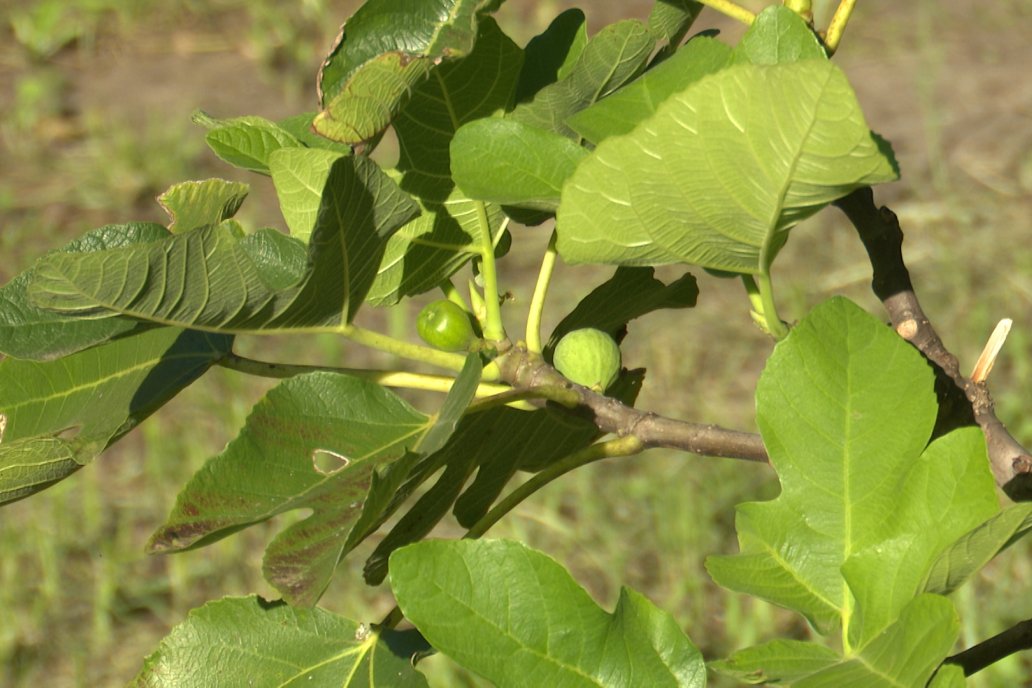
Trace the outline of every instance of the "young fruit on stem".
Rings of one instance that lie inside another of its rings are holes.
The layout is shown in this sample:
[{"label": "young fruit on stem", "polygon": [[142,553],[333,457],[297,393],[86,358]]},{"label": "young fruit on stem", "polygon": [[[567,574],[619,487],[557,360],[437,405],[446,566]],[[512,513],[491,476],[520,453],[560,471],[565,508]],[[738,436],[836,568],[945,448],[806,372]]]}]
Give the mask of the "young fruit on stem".
[{"label": "young fruit on stem", "polygon": [[447,299],[440,299],[424,306],[417,318],[417,333],[429,345],[440,350],[451,352],[468,351],[476,338],[468,313],[459,305]]},{"label": "young fruit on stem", "polygon": [[594,328],[586,328],[570,331],[558,343],[553,354],[553,366],[570,381],[601,392],[608,388],[616,379],[621,367],[621,353],[618,345],[609,334]]}]

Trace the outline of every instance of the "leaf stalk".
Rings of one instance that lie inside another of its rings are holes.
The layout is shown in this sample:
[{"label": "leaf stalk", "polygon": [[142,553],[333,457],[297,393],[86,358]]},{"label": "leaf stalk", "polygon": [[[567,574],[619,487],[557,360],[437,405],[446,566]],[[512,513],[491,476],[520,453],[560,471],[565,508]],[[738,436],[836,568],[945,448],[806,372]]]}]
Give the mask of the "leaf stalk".
[{"label": "leaf stalk", "polygon": [[755,19],[755,13],[729,0],[699,0],[700,3],[726,15],[747,25],[751,25]]},{"label": "leaf stalk", "polygon": [[533,294],[527,319],[526,340],[528,352],[541,354],[542,350],[541,323],[545,302],[558,255],[556,247],[557,233],[553,230],[548,245],[544,254]]},{"label": "leaf stalk", "polygon": [[[348,375],[372,381],[385,387],[400,388],[447,393],[455,382],[453,377],[403,371],[295,364],[261,361],[231,353],[219,361],[218,365],[227,369],[255,376],[273,379],[284,379],[311,372],[329,372]],[[511,388],[503,384],[481,383],[476,390],[475,397],[483,399],[493,399],[499,395],[511,392]]]},{"label": "leaf stalk", "polygon": [[833,55],[837,49],[856,3],[856,0],[841,0],[830,22],[825,34],[825,46],[829,56]]},{"label": "leaf stalk", "polygon": [[501,317],[497,273],[494,251],[495,249],[485,202],[477,201],[475,205],[480,230],[481,246],[481,273],[484,283],[483,287],[486,312],[486,317],[482,328],[486,340],[499,342],[504,341],[506,337]]},{"label": "leaf stalk", "polygon": [[[353,325],[349,325],[339,330],[339,334],[364,346],[370,347],[406,359],[425,363],[454,371],[461,371],[465,362],[465,355],[445,352],[397,339],[384,334]],[[497,377],[490,377],[486,381],[496,381]],[[490,376],[490,372],[485,370],[485,376]]]}]

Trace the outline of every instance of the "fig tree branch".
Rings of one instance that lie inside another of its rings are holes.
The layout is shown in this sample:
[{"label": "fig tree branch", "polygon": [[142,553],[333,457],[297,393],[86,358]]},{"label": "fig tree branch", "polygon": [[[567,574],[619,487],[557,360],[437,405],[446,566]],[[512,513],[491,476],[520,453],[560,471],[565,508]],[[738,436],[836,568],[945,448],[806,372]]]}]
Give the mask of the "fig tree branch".
[{"label": "fig tree branch", "polygon": [[642,449],[659,447],[672,448],[707,456],[767,462],[768,457],[759,434],[731,430],[714,425],[693,423],[667,418],[654,413],[644,412],[570,382],[538,355],[528,352],[525,346],[519,344],[497,361],[501,378],[518,389],[564,389],[561,405],[569,408],[572,394],[577,403],[570,413],[585,414],[601,431],[621,437],[634,437],[641,443]]},{"label": "fig tree branch", "polygon": [[935,367],[937,376],[936,387],[940,408],[934,435],[940,435],[959,426],[977,424],[985,435],[991,467],[997,484],[1015,501],[1032,500],[1032,456],[1009,432],[995,414],[994,403],[985,381],[974,381],[962,374],[956,357],[946,348],[919,303],[902,255],[903,234],[896,216],[886,207],[879,208],[875,205],[871,188],[862,188],[835,202],[854,225],[869,256],[873,268],[872,288],[877,297],[882,301],[898,334],[915,346]]},{"label": "fig tree branch", "polygon": [[965,676],[969,676],[989,666],[1014,653],[1025,650],[1032,649],[1032,618],[1021,622],[997,635],[990,638],[962,652],[947,658],[944,663],[954,664],[962,667]]}]

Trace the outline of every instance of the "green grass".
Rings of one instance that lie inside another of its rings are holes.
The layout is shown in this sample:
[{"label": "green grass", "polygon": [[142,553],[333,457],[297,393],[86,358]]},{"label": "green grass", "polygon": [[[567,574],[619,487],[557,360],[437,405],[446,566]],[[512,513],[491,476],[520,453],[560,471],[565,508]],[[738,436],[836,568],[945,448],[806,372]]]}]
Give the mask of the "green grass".
[{"label": "green grass", "polygon": [[[207,102],[175,101],[174,107],[140,116],[128,103],[82,104],[76,85],[108,67],[111,50],[142,56],[160,53],[171,64],[197,53],[238,57],[240,73],[222,85],[240,109],[216,114],[279,114],[311,108],[311,74],[351,3],[212,2],[130,3],[120,0],[80,0],[73,24],[47,29],[51,2],[30,3],[5,15],[3,25],[22,22],[0,49],[0,68],[15,87],[0,99],[0,252],[0,279],[6,281],[42,252],[95,225],[132,220],[164,220],[152,198],[177,180],[215,175],[246,179],[254,185],[244,220],[251,224],[281,224],[267,181],[235,174],[204,152],[201,132],[188,124],[189,111]],[[146,557],[143,544],[168,513],[178,490],[207,458],[220,451],[270,384],[216,369],[81,473],[38,496],[0,509],[0,686],[121,686],[138,671],[143,656],[193,607],[225,594],[276,594],[259,575],[264,544],[296,514],[242,532],[199,551],[166,557]],[[708,554],[734,552],[733,507],[740,501],[771,498],[778,490],[771,472],[762,466],[655,451],[591,465],[542,490],[491,533],[525,540],[565,563],[601,603],[611,607],[621,585],[633,586],[675,615],[708,657],[779,635],[807,636],[801,620],[770,605],[720,590],[705,575],[702,562]],[[839,58],[861,70],[866,60],[917,59],[918,105],[896,143],[904,158],[904,181],[883,192],[903,221],[908,259],[925,308],[968,369],[998,318],[1015,317],[1015,329],[992,376],[1000,414],[1021,440],[1032,442],[1026,390],[1032,387],[1027,313],[1032,312],[1032,255],[1026,251],[1028,198],[1001,197],[950,167],[949,99],[942,95],[950,73],[935,37],[965,29],[982,42],[1009,25],[983,13],[981,23],[933,12],[927,2],[875,30],[873,17],[887,17],[892,3],[872,3],[869,12],[860,6],[855,33],[848,33]],[[751,324],[740,284],[699,275],[702,292],[698,309],[650,316],[633,325],[623,352],[628,365],[649,367],[649,376],[639,406],[668,415],[752,429],[752,388],[772,344]],[[870,272],[858,240],[840,216],[830,209],[796,231],[776,268],[781,315],[793,321],[831,293],[843,293],[877,314],[882,311],[867,287]],[[1032,581],[1027,544],[1000,557],[956,597],[966,645],[993,634],[1030,614],[1017,603]],[[357,584],[367,544],[345,563],[322,604],[333,611],[367,620],[379,619],[392,605],[389,594]],[[241,347],[255,355],[331,362],[372,360],[330,337],[300,342],[249,339]],[[502,271],[520,300],[510,307],[510,326],[525,308],[545,233],[521,229]],[[546,323],[554,324],[608,270],[560,267]],[[969,683],[974,686],[1020,685],[1032,674],[1032,663],[1024,656],[1002,663]],[[524,22],[513,32],[524,39],[563,4],[510,1],[507,18]],[[426,662],[435,686],[479,685],[437,656]],[[409,317],[370,313],[371,323],[403,335]],[[177,84],[151,81],[125,86],[140,90],[178,88]],[[873,110],[891,116],[893,93]],[[460,534],[455,524],[443,524],[441,535]],[[434,397],[413,397],[429,410]]]}]

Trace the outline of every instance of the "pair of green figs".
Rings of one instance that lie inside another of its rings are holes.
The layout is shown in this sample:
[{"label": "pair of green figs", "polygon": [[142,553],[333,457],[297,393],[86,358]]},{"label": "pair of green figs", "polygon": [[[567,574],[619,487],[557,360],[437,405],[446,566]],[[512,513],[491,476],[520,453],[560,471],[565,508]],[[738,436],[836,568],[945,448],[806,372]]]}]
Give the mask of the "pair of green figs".
[{"label": "pair of green figs", "polygon": [[[601,392],[607,388],[617,379],[621,366],[621,353],[618,345],[609,334],[595,328],[583,328],[570,331],[564,335],[553,351],[552,365],[570,381]],[[438,349],[451,352],[470,351],[479,340],[468,312],[461,306],[447,299],[441,299],[424,306],[417,319],[417,332],[426,343]]]}]

